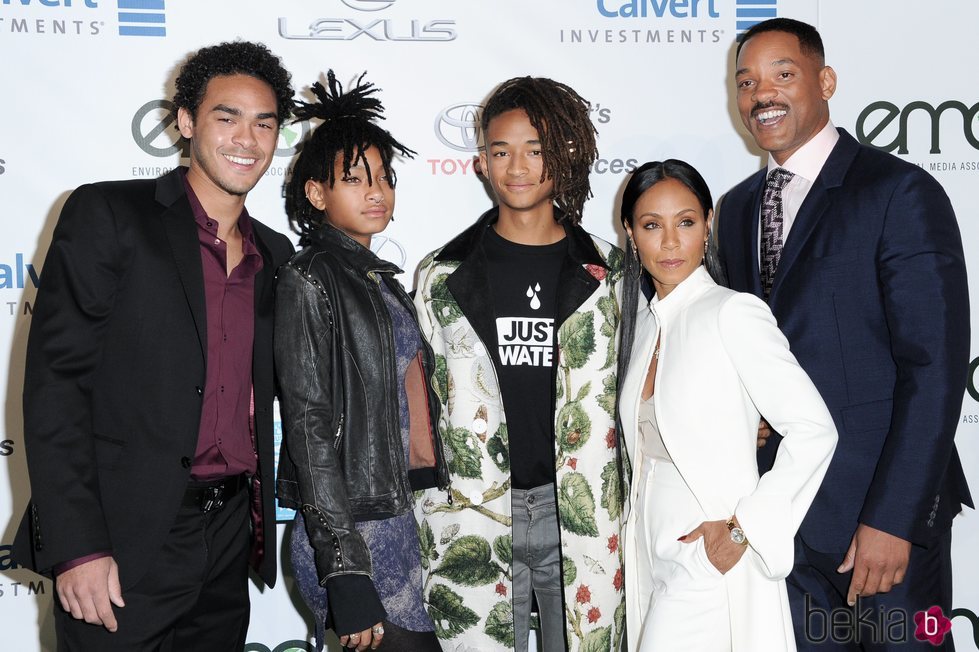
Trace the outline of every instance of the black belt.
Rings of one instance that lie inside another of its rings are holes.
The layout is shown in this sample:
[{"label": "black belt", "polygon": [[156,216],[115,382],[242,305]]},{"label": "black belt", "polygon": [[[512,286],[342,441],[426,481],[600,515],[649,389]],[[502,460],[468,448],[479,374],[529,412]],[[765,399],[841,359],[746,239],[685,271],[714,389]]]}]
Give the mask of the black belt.
[{"label": "black belt", "polygon": [[198,508],[204,513],[220,508],[248,484],[247,476],[243,473],[236,476],[205,482],[191,481],[185,491],[182,503],[184,507]]}]

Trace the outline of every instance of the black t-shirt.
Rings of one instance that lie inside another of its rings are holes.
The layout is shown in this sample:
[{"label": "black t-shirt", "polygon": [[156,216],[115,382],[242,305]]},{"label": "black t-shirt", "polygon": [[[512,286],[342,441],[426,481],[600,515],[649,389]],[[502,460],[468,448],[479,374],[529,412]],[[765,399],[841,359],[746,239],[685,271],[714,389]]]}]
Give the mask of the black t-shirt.
[{"label": "black t-shirt", "polygon": [[555,482],[554,422],[557,326],[555,322],[557,303],[557,286],[562,265],[567,253],[567,239],[548,245],[524,245],[505,240],[490,227],[484,240],[496,327],[497,341],[486,343],[496,347],[500,386],[506,417],[510,453],[511,481],[514,488],[527,489]]}]

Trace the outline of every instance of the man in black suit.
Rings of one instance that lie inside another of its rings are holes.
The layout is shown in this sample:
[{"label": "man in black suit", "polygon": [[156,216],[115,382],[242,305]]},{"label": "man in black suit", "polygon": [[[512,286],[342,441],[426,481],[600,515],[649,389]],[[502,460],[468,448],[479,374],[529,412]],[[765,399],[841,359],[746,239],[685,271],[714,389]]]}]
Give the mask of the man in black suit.
[{"label": "man in black suit", "polygon": [[250,218],[244,206],[246,195],[269,168],[281,123],[288,117],[293,91],[279,59],[260,44],[237,42],[203,48],[180,69],[174,103],[180,133],[190,141],[190,164],[156,179],[97,183],[79,187],[64,205],[43,270],[28,343],[24,395],[25,444],[33,499],[14,541],[17,561],[53,578],[62,609],[55,608],[59,650],[242,650],[249,617],[247,570],[250,561],[269,587],[275,580],[275,536],[273,511],[272,356],[272,287],[275,270],[294,251],[288,239]]},{"label": "man in black suit", "polygon": [[[826,64],[822,40],[814,27],[784,17],[760,23],[746,33],[737,51],[736,90],[740,116],[757,144],[771,155],[768,165],[732,189],[720,203],[717,232],[724,269],[732,289],[753,293],[767,300],[798,361],[811,377],[834,417],[840,438],[832,463],[796,538],[796,564],[787,582],[798,648],[860,650],[931,649],[929,644],[914,641],[914,614],[938,605],[948,615],[952,602],[951,524],[964,505],[973,504],[953,440],[967,378],[970,340],[969,297],[962,243],[952,205],[938,182],[919,167],[861,144],[831,123],[828,102],[836,90],[837,74]],[[839,627],[831,614],[854,607],[861,617],[851,628]],[[762,470],[770,468],[777,447],[768,444],[759,459]],[[868,612],[874,620],[886,612],[888,620],[875,630],[862,620]],[[885,627],[902,613],[907,627]]]}]

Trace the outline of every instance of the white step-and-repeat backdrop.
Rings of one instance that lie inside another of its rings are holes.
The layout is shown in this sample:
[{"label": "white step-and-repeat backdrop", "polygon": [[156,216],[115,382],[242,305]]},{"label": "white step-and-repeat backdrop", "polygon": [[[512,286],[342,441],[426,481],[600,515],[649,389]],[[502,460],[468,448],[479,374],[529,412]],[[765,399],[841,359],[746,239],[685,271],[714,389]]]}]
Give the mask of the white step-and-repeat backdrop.
[{"label": "white step-and-repeat backdrop", "polygon": [[[331,66],[345,82],[365,70],[381,89],[391,131],[419,155],[399,165],[397,221],[374,244],[380,254],[412,272],[422,256],[473,221],[492,202],[471,167],[478,136],[471,119],[496,83],[516,75],[544,75],[569,83],[591,102],[601,153],[591,176],[595,195],[585,209],[585,226],[608,240],[621,241],[615,210],[627,174],[644,161],[678,156],[700,168],[716,197],[765,163],[736,116],[733,95],[733,55],[736,36],[753,22],[778,14],[817,24],[826,44],[827,60],[839,74],[839,89],[831,105],[834,122],[862,140],[918,164],[942,182],[957,211],[971,272],[974,313],[979,311],[979,91],[974,63],[979,24],[979,4],[965,0],[930,0],[926,2],[799,0],[335,0],[211,0],[1,0],[0,19],[0,393],[5,399],[0,431],[0,639],[3,650],[54,650],[51,583],[13,565],[9,552],[15,523],[28,500],[20,408],[25,344],[32,304],[55,220],[70,190],[87,181],[158,176],[181,162],[182,148],[166,112],[178,63],[202,45],[239,38],[262,41],[279,54],[303,90]],[[311,632],[288,574],[274,591],[253,591],[253,614],[247,649],[252,652],[304,651]],[[979,613],[979,522],[970,510],[958,519],[954,532],[955,607]],[[286,232],[281,188],[304,125],[283,129],[278,156],[248,201],[250,212]],[[975,359],[956,439],[974,490],[979,493],[979,359]],[[977,650],[971,621],[957,616],[952,628],[959,650]]]}]

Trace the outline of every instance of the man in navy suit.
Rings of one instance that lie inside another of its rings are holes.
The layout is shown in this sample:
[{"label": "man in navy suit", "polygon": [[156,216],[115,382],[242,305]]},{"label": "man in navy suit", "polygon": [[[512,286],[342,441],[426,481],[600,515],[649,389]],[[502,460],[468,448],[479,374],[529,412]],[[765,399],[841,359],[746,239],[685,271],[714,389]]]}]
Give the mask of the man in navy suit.
[{"label": "man in navy suit", "polygon": [[[732,288],[765,297],[797,356],[832,411],[840,437],[835,457],[796,540],[796,566],[787,581],[799,649],[886,650],[928,645],[915,642],[915,613],[936,605],[947,615],[951,608],[950,528],[955,515],[972,502],[953,440],[966,382],[969,356],[969,298],[961,239],[952,207],[940,184],[922,170],[891,155],[863,146],[830,122],[828,103],[836,88],[836,73],[826,65],[819,32],[805,23],[781,18],[763,22],[747,32],[737,51],[736,89],[739,113],[756,143],[770,154],[769,164],[727,193],[720,206],[716,233],[723,267]],[[854,618],[850,627],[833,628],[832,611],[851,605],[883,628]],[[760,470],[770,468],[777,446],[777,437],[760,452]],[[887,627],[904,617],[907,626]]]}]

